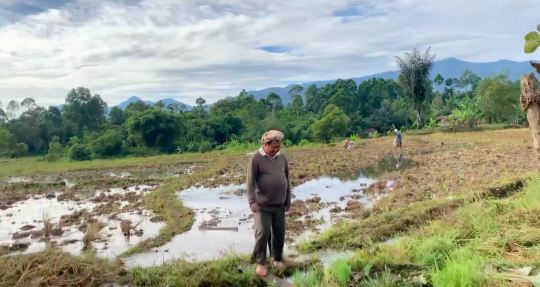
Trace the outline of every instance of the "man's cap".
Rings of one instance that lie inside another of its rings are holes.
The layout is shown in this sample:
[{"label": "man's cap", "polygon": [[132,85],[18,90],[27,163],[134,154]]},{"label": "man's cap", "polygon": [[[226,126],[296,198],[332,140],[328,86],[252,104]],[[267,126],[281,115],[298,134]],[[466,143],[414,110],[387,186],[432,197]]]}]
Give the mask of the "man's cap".
[{"label": "man's cap", "polygon": [[284,138],[284,134],[281,132],[277,130],[271,130],[267,132],[262,136],[262,143],[266,143],[274,140],[278,141],[282,141]]},{"label": "man's cap", "polygon": [[398,129],[395,129],[395,132],[398,132]]}]

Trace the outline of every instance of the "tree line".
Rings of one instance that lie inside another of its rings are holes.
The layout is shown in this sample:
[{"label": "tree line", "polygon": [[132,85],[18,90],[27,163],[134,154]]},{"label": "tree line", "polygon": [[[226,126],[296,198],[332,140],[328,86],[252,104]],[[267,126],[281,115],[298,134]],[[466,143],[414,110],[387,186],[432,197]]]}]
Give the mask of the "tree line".
[{"label": "tree line", "polygon": [[271,93],[265,98],[257,100],[243,89],[237,96],[220,100],[208,109],[204,98],[198,98],[190,111],[178,104],[168,105],[159,102],[152,106],[141,101],[130,104],[123,110],[115,106],[108,111],[108,105],[99,94],[92,95],[88,88],[80,87],[69,91],[62,108],[51,106],[47,108],[39,106],[29,97],[19,103],[13,99],[4,108],[0,102],[0,156],[44,155],[46,159],[52,161],[67,157],[73,160],[149,155],[164,153],[205,152],[241,143],[258,141],[261,134],[270,129],[278,129],[284,132],[287,145],[302,145],[312,141],[325,142],[351,135],[369,136],[368,131],[386,133],[396,128],[405,129],[432,128],[436,125],[438,116],[446,116],[456,128],[469,128],[481,122],[512,123],[526,121],[519,107],[519,82],[510,80],[507,73],[496,74],[483,79],[469,70],[465,70],[459,79],[446,78],[437,74],[432,82],[430,73],[434,59],[429,50],[424,53],[415,50],[395,59],[401,71],[398,81],[375,78],[359,83],[340,79],[333,83],[320,87],[312,85],[304,89],[300,84],[289,90],[290,104],[285,105],[279,95]]}]

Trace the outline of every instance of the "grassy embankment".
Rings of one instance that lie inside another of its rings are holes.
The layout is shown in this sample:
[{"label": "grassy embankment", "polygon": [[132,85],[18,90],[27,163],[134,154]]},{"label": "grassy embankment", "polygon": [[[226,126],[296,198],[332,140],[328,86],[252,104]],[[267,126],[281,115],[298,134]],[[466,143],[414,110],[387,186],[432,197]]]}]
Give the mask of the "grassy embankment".
[{"label": "grassy embankment", "polygon": [[[359,238],[357,233],[346,237],[338,232],[354,229],[344,224],[337,228],[326,232],[314,241],[306,242],[301,248],[308,249],[313,247],[314,242],[326,242],[333,247],[346,247],[341,241],[346,238],[350,247],[361,245],[362,249],[357,249],[350,260],[340,262],[326,270],[314,269],[304,274],[295,274],[299,283],[301,279],[305,282],[298,285],[303,287],[324,286],[346,286],[355,280],[362,284],[354,286],[422,286],[422,282],[436,286],[450,287],[473,286],[530,286],[531,277],[523,279],[523,285],[513,285],[504,274],[494,275],[485,270],[485,265],[505,268],[531,266],[533,270],[540,266],[540,227],[540,177],[531,174],[522,190],[512,184],[503,190],[488,190],[469,200],[463,200],[461,207],[439,219],[433,220],[415,229],[408,230],[408,234],[403,235],[395,234],[396,238],[393,242],[376,242],[376,231],[371,232],[367,229],[368,223],[361,224],[357,223],[355,231],[364,231]],[[336,243],[330,236],[340,237]],[[375,241],[369,241],[370,235]],[[351,273],[355,275],[344,276]]]}]

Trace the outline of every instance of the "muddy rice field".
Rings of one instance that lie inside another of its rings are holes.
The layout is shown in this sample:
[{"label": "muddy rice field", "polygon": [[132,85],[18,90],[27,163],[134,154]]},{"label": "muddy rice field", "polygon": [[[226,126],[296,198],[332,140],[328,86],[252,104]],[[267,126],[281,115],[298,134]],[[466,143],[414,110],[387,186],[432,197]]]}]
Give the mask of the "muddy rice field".
[{"label": "muddy rice field", "polygon": [[[198,263],[234,254],[250,254],[253,246],[253,216],[247,203],[245,177],[249,154],[223,152],[197,155],[174,155],[133,162],[127,159],[101,166],[67,165],[64,170],[56,165],[51,173],[48,167],[57,163],[36,163],[35,172],[12,173],[7,165],[18,165],[17,161],[3,163],[0,185],[0,254],[3,260],[28,260],[33,255],[51,251],[65,253],[75,258],[92,251],[98,258],[119,263],[118,271],[110,276],[95,275],[96,270],[85,269],[87,274],[95,274],[76,284],[63,278],[68,275],[61,273],[52,275],[23,266],[19,272],[2,273],[1,286],[48,286],[102,286],[106,283],[117,283],[121,286],[151,286],[133,283],[129,270],[133,268],[158,268],[176,261]],[[404,135],[403,149],[394,148],[390,137],[358,141],[354,150],[343,150],[339,144],[320,148],[284,149],[290,164],[293,199],[292,210],[287,214],[286,253],[290,260],[302,261],[307,255],[316,253],[321,262],[328,262],[337,256],[348,256],[347,250],[362,248],[367,235],[370,242],[385,242],[399,235],[409,233],[426,222],[449,215],[462,205],[463,198],[472,197],[485,191],[516,182],[535,169],[528,129],[469,133],[441,133],[426,135]],[[351,230],[337,229],[332,239],[320,235],[326,231],[350,223]],[[36,285],[26,276],[25,272],[33,272],[33,278],[42,278]],[[201,286],[230,286],[215,284]]]}]

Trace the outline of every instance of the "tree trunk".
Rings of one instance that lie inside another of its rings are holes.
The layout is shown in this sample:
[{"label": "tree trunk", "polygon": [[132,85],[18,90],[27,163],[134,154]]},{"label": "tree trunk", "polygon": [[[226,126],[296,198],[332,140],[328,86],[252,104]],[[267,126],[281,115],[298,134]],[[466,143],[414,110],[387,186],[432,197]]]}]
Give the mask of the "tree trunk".
[{"label": "tree trunk", "polygon": [[537,161],[537,165],[540,165],[540,91],[538,85],[538,81],[534,75],[534,73],[530,73],[529,75],[522,76],[520,77],[521,87],[521,94],[520,98],[521,106],[522,110],[526,112],[530,128],[533,141],[534,150]]},{"label": "tree trunk", "polygon": [[417,119],[418,129],[421,129],[422,127],[421,111],[421,108],[417,108],[416,111],[417,115]]}]

